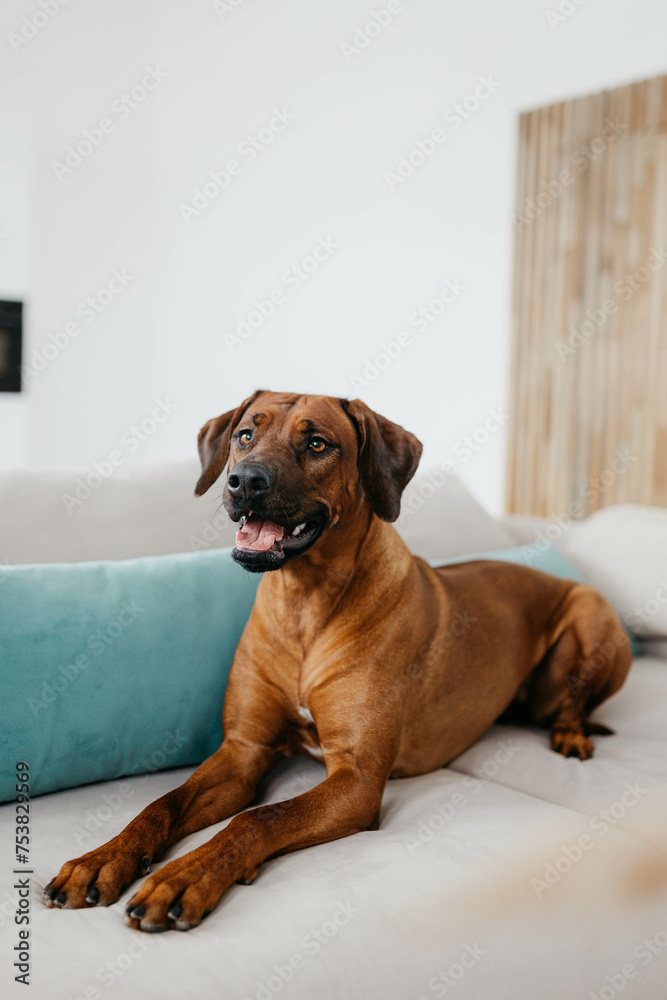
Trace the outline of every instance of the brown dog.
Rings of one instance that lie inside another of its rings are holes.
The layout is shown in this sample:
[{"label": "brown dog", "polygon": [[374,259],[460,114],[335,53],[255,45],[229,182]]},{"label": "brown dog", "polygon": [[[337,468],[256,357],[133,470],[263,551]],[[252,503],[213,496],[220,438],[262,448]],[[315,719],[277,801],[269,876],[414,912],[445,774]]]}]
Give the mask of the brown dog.
[{"label": "brown dog", "polygon": [[[233,410],[205,424],[198,439],[203,469],[195,494],[206,493],[230,464],[223,500],[230,517],[240,525],[233,557],[250,571],[264,572],[251,616],[237,648],[224,705],[224,742],[183,784],[151,804],[109,843],[65,865],[44,891],[48,905],[71,907],[111,903],[178,839],[236,813],[240,813],[208,843],[171,862],[145,880],[127,906],[128,923],[143,930],[189,929],[199,924],[234,881],[251,882],[265,859],[376,827],[387,778],[420,774],[441,767],[466,749],[508,708],[530,722],[550,727],[552,748],[567,756],[589,758],[594,750],[588,733],[609,731],[585,722],[592,709],[620,688],[631,664],[630,644],[606,600],[588,587],[508,563],[481,560],[435,570],[410,553],[390,523],[398,517],[401,494],[414,473],[422,450],[417,438],[355,400],[258,392]],[[324,760],[328,776],[319,786],[289,801],[239,812],[251,802],[260,777],[282,756],[303,752]]]}]

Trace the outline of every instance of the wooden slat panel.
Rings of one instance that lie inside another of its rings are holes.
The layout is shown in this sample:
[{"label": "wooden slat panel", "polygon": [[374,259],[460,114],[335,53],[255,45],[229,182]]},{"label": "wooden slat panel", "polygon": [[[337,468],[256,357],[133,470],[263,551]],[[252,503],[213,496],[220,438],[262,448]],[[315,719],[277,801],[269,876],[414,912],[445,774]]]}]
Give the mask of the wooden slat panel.
[{"label": "wooden slat panel", "polygon": [[[516,200],[517,223],[515,254],[510,436],[508,458],[507,508],[510,512],[554,516],[584,516],[601,507],[624,501],[667,505],[667,264],[658,256],[667,243],[667,76],[522,114],[520,121]],[[564,170],[570,172],[572,183],[563,185]],[[526,205],[535,206],[531,217],[525,218]],[[615,122],[624,127],[613,133]]]},{"label": "wooden slat panel", "polygon": [[[515,258],[512,315],[512,331],[518,330],[519,317],[525,314],[524,301],[527,287],[528,269],[525,257],[525,239],[522,234],[524,226],[523,211],[520,201],[527,184],[529,150],[528,141],[528,118],[523,114],[519,120],[517,171],[514,226],[515,230]],[[524,369],[520,362],[520,336],[513,336],[510,366],[510,398],[516,407],[510,414],[510,420],[523,424],[525,419],[524,409],[525,399],[524,385],[522,379]],[[513,447],[508,449],[508,502],[512,507],[516,501],[517,478],[519,473],[520,459]]]}]

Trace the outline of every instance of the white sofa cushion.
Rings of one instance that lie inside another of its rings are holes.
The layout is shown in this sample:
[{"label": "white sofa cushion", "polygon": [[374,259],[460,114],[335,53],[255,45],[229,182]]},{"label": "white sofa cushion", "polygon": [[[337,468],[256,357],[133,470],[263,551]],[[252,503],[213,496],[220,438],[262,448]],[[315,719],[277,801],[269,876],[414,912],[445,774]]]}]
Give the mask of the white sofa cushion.
[{"label": "white sofa cushion", "polygon": [[577,565],[590,583],[606,597],[629,628],[640,637],[667,637],[667,509],[628,504],[610,507],[597,512],[584,521],[575,523],[557,542],[558,547]]}]

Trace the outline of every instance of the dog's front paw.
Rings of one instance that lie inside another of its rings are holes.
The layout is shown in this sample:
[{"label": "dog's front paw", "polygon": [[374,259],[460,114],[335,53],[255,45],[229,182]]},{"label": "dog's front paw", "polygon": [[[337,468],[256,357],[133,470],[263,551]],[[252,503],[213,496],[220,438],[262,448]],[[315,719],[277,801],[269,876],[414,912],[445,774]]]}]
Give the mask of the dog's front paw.
[{"label": "dog's front paw", "polygon": [[248,883],[257,875],[257,869],[246,868],[235,859],[220,852],[214,842],[209,843],[167,864],[144,881],[127,905],[126,910],[126,921],[130,927],[144,931],[157,932],[173,929],[180,930],[189,930],[197,926],[215,907],[226,890],[234,881],[241,880]]},{"label": "dog's front paw", "polygon": [[57,876],[48,883],[44,890],[44,902],[49,907],[77,908],[115,903],[126,889],[134,880],[150,871],[150,860],[146,855],[127,848],[117,838],[99,848],[64,864]]}]

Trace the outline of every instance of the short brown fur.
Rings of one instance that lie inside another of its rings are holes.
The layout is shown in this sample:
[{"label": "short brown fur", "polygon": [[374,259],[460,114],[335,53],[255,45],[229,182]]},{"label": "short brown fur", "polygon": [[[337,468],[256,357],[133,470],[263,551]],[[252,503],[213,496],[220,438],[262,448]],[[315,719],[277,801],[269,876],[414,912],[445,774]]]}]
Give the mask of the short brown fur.
[{"label": "short brown fur", "polygon": [[[422,447],[414,436],[354,400],[258,392],[235,409],[205,425],[198,440],[203,469],[197,488],[199,495],[249,454],[270,469],[275,481],[270,502],[290,526],[312,508],[325,513],[327,525],[310,549],[261,579],[253,610],[235,654],[223,710],[224,742],[182,785],[151,804],[110,842],[66,864],[45,889],[47,905],[73,907],[111,903],[178,839],[237,813],[227,827],[202,846],[164,866],[145,880],[128,904],[128,923],[144,930],[188,929],[200,923],[234,881],[251,881],[267,858],[377,827],[386,780],[419,774],[444,766],[478,739],[504,712],[551,729],[551,747],[567,756],[591,757],[590,733],[606,730],[586,721],[590,711],[621,687],[632,660],[628,639],[609,604],[591,588],[513,564],[482,560],[436,569],[412,556],[390,522],[398,516],[401,493],[416,469]],[[260,778],[282,756],[299,752],[322,754],[328,776],[320,785],[292,800],[241,812],[253,799]],[[313,456],[305,443],[314,432],[333,444],[325,456]],[[253,429],[252,449],[242,449],[236,436],[239,426]],[[226,507],[237,517],[226,494]]]}]

